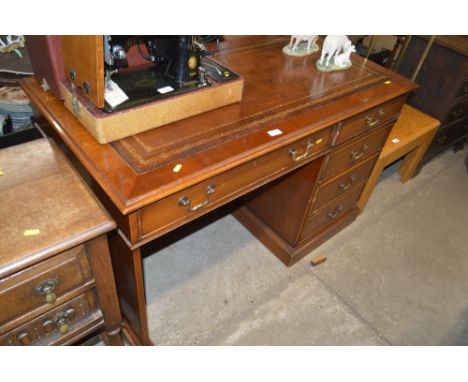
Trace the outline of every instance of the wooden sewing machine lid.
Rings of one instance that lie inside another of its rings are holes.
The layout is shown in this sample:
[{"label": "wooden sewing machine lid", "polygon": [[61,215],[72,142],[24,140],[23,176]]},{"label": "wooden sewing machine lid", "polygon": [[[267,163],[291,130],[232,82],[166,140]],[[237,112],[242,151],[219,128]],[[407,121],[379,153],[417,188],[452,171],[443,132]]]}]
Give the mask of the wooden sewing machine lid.
[{"label": "wooden sewing machine lid", "polygon": [[[276,149],[316,131],[384,102],[409,92],[415,86],[412,82],[388,70],[354,55],[352,57],[353,67],[346,71],[331,73],[321,73],[315,67],[315,61],[321,56],[319,52],[307,57],[293,57],[282,54],[282,47],[289,42],[289,38],[279,37],[256,36],[223,42],[214,57],[218,62],[243,76],[244,80],[244,94],[241,102],[202,114],[108,144],[100,145],[94,139],[71,113],[54,97],[43,92],[33,78],[22,80],[22,87],[65,142],[122,213],[127,214],[173,193]],[[283,131],[281,135],[272,137],[266,132],[277,128]],[[176,165],[182,165],[179,172],[172,171]]]},{"label": "wooden sewing machine lid", "polygon": [[0,278],[113,229],[115,224],[92,194],[61,151],[51,140],[44,138],[38,140],[0,150],[0,270]]}]

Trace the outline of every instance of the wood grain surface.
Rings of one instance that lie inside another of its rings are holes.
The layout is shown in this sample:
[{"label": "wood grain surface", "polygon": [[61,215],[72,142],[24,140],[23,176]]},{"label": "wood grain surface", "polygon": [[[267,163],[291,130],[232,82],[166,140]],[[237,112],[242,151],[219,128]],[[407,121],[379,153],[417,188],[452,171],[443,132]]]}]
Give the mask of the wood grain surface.
[{"label": "wood grain surface", "polygon": [[0,277],[3,277],[45,256],[49,257],[55,254],[114,228],[115,224],[105,212],[79,176],[73,169],[62,152],[46,138],[0,150],[0,168],[3,172],[0,181],[0,237]]},{"label": "wood grain surface", "polygon": [[[58,99],[42,91],[33,77],[22,81],[22,87],[70,149],[123,215],[125,215],[174,193],[302,138],[311,133],[404,94],[414,87],[413,83],[394,73],[353,55],[354,69],[324,77],[315,70],[313,58],[293,58],[279,53],[287,38],[261,36],[224,42],[214,58],[224,65],[229,66],[245,78],[244,98],[241,103],[210,112],[147,132],[114,144],[100,145]],[[267,134],[272,129],[280,129],[283,134],[273,137]],[[183,165],[179,173],[172,170],[177,164]],[[369,86],[363,88],[359,81],[369,81]],[[327,87],[333,87],[339,96],[329,92]],[[348,83],[343,89],[341,81]],[[257,54],[264,58],[259,61]]]}]

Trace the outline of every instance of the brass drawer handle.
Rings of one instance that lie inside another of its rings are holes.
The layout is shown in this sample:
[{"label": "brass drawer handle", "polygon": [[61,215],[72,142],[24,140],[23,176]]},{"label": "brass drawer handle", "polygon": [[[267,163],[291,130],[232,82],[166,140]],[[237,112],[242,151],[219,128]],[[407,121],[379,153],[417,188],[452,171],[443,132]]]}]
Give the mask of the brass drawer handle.
[{"label": "brass drawer handle", "polygon": [[448,138],[448,137],[444,135],[444,136],[437,138],[437,143],[441,144],[445,143]]},{"label": "brass drawer handle", "polygon": [[66,334],[69,330],[69,325],[70,321],[74,318],[75,311],[72,307],[66,310],[66,311],[58,313],[54,318],[53,321],[56,326],[61,334]]},{"label": "brass drawer handle", "polygon": [[18,339],[22,345],[29,346],[31,343],[32,342],[29,333],[25,332],[23,332],[18,335]]},{"label": "brass drawer handle", "polygon": [[297,150],[294,148],[289,149],[289,154],[295,162],[296,162],[300,161],[304,159],[309,155],[309,151],[311,150],[314,145],[314,141],[313,140],[309,140],[307,143],[306,150],[303,154],[299,155],[297,154]]},{"label": "brass drawer handle", "polygon": [[[368,115],[365,120],[365,122],[368,127],[372,127],[380,123],[380,118],[378,118],[375,120],[373,120],[373,116],[372,115]],[[379,114],[380,116],[380,113]]]},{"label": "brass drawer handle", "polygon": [[56,295],[54,291],[58,283],[58,279],[46,279],[34,287],[34,293],[37,295],[46,295],[46,302],[50,304],[51,304],[55,303],[56,299]]},{"label": "brass drawer handle", "polygon": [[349,179],[347,183],[341,182],[339,183],[338,187],[340,190],[340,192],[343,192],[349,189],[353,185],[356,180],[356,178],[353,174]]},{"label": "brass drawer handle", "polygon": [[369,148],[368,144],[363,144],[360,150],[354,151],[356,150],[352,150],[350,154],[354,162],[362,158],[365,154],[365,153]]},{"label": "brass drawer handle", "polygon": [[340,214],[344,208],[343,205],[339,204],[333,212],[328,212],[327,217],[331,220],[333,220],[337,218]]},{"label": "brass drawer handle", "polygon": [[461,108],[452,112],[452,117],[455,119],[459,118],[463,113],[465,111]]},{"label": "brass drawer handle", "polygon": [[179,199],[178,202],[178,206],[181,207],[187,207],[187,211],[190,212],[194,212],[205,206],[209,203],[209,196],[215,192],[215,185],[209,185],[206,190],[206,197],[205,201],[192,207],[191,205],[191,201],[188,197],[184,196]]}]

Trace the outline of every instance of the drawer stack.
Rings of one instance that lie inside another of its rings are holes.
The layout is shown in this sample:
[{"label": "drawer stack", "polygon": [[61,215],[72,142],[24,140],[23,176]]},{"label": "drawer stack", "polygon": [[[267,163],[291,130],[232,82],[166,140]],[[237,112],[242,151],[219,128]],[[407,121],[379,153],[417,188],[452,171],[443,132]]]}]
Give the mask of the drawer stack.
[{"label": "drawer stack", "polygon": [[356,204],[378,157],[405,101],[405,97],[399,97],[343,121],[333,126],[333,134],[326,155],[311,155],[306,157],[304,166],[280,179],[274,184],[265,186],[247,200],[246,205],[236,212],[235,216],[249,229],[288,266],[293,264],[314,248],[354,220],[357,215]]},{"label": "drawer stack", "polygon": [[[422,160],[421,165],[427,163],[432,157],[450,147],[461,148],[468,140],[468,36],[437,36],[424,62],[416,79],[420,87],[407,99],[409,104],[441,121],[441,125]],[[428,41],[427,37],[419,36],[413,36],[399,71],[400,73],[410,77],[413,73]]]},{"label": "drawer stack", "polygon": [[0,215],[6,218],[0,222],[0,332],[0,345],[55,345],[74,344],[99,330],[106,344],[121,345],[121,318],[106,235],[116,224],[96,201],[59,149],[46,138],[0,150],[0,162],[3,174],[0,178]]},{"label": "drawer stack", "polygon": [[76,337],[78,333],[85,334],[103,326],[103,317],[96,300],[95,283],[88,255],[84,244],[58,255],[0,280],[0,305],[2,309],[0,313],[0,345],[27,345],[64,344],[69,343]]},{"label": "drawer stack", "polygon": [[458,142],[462,143],[467,140],[468,136],[468,74],[460,89],[464,92],[458,92],[459,95],[453,99],[453,105],[443,120],[441,125],[435,136],[433,141],[427,152],[426,157],[432,156],[440,152],[449,146],[451,146]]}]

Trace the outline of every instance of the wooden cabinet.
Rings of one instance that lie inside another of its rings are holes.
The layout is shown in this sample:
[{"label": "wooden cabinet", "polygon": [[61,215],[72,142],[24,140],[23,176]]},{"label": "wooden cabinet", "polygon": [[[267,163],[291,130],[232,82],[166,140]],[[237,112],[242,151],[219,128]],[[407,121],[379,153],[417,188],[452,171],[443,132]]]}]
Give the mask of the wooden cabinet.
[{"label": "wooden cabinet", "polygon": [[292,265],[304,256],[312,249],[355,219],[357,212],[356,204],[381,150],[405,100],[405,97],[399,97],[350,118],[337,123],[331,140],[334,144],[325,156],[321,156],[298,170],[286,175],[274,183],[267,185],[246,198],[246,203],[235,214],[236,218],[261,240],[274,254],[288,266]]},{"label": "wooden cabinet", "polygon": [[115,224],[93,196],[57,147],[46,138],[0,150],[0,167],[3,174],[0,178],[0,214],[2,218],[0,225],[0,325],[0,345],[48,345],[71,344],[98,330],[102,332],[104,341],[109,344],[123,344],[120,336],[121,318],[109,253],[106,233],[114,228]]},{"label": "wooden cabinet", "polygon": [[[462,147],[468,139],[468,36],[437,36],[424,62],[416,79],[419,86],[408,99],[409,104],[441,121],[441,125],[421,162],[422,165],[428,161],[437,154],[450,147]],[[424,36],[413,36],[398,73],[411,77],[413,73],[428,42],[428,38]]]},{"label": "wooden cabinet", "polygon": [[33,77],[20,82],[23,89],[50,124],[47,134],[61,141],[88,177],[97,195],[117,222],[118,234],[111,235],[110,244],[118,292],[125,324],[122,331],[131,344],[151,344],[147,320],[142,258],[146,244],[229,202],[240,204],[235,216],[262,241],[286,264],[291,265],[313,248],[353,221],[357,215],[356,202],[374,163],[407,95],[415,87],[412,82],[356,55],[352,56],[353,66],[348,70],[332,73],[319,72],[314,65],[321,53],[303,57],[293,57],[282,54],[282,49],[290,40],[283,36],[255,36],[223,42],[213,59],[242,75],[245,85],[242,102],[231,105],[160,127],[108,144],[100,145],[58,99],[43,92]]}]

